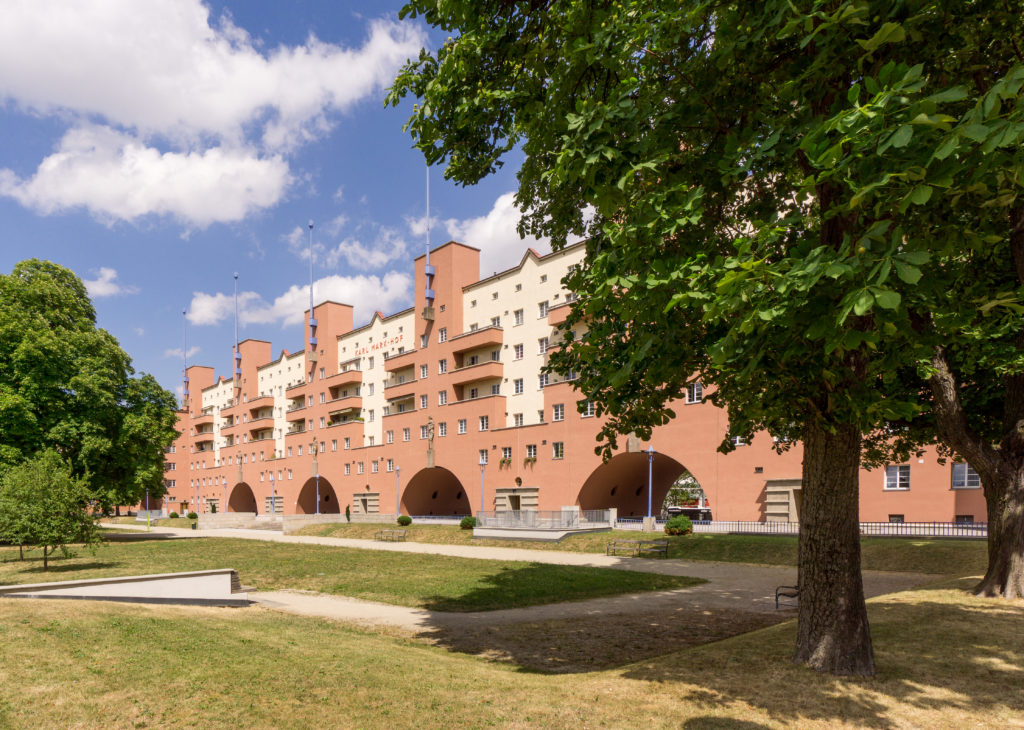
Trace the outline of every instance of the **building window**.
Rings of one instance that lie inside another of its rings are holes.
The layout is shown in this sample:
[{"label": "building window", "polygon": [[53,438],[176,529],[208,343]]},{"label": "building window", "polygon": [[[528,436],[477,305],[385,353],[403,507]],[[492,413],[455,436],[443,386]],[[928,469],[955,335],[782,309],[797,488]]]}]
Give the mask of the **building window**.
[{"label": "building window", "polygon": [[519,309],[514,311],[514,326],[522,325],[524,322],[524,309]]},{"label": "building window", "polygon": [[547,280],[547,276],[546,274],[542,274],[540,277],[540,281],[541,283],[545,283]]},{"label": "building window", "polygon": [[885,467],[885,478],[884,489],[889,490],[906,490],[910,488],[910,465],[894,465]]},{"label": "building window", "polygon": [[514,360],[519,360],[523,359],[524,355],[524,347],[522,343],[514,345]]},{"label": "building window", "polygon": [[470,393],[469,397],[470,399],[474,399],[478,398],[479,392],[478,388],[474,388],[476,387],[470,389]]},{"label": "building window", "polygon": [[420,439],[426,439],[428,436],[428,425],[420,425]]},{"label": "building window", "polygon": [[319,372],[319,377],[321,380],[324,379],[325,375],[325,369],[320,367]]},{"label": "building window", "polygon": [[371,395],[370,396],[374,395],[374,383],[369,383],[368,386],[368,395]]},{"label": "building window", "polygon": [[445,437],[447,434],[447,426],[446,422],[440,422],[438,425],[438,437]]},{"label": "building window", "polygon": [[595,406],[593,402],[588,400],[578,402],[578,407],[582,417],[593,417],[595,414]]},{"label": "building window", "polygon": [[545,420],[545,411],[543,410],[539,410],[537,411],[538,415],[538,423],[544,424]]},{"label": "building window", "polygon": [[438,363],[438,373],[442,374],[447,372],[447,359],[441,359]]},{"label": "building window", "polygon": [[502,447],[502,458],[510,460],[512,457],[512,447]]},{"label": "building window", "polygon": [[440,328],[438,334],[438,339],[439,343],[443,343],[447,341],[447,328]]},{"label": "building window", "polygon": [[344,475],[349,476],[351,473],[351,465],[346,463],[344,466]]},{"label": "building window", "polygon": [[420,337],[420,348],[426,348],[428,341],[428,336],[425,334],[421,334]]},{"label": "building window", "polygon": [[700,403],[702,400],[702,384],[698,382],[687,385],[686,394],[686,403],[689,404]]},{"label": "building window", "polygon": [[522,394],[524,391],[524,381],[522,378],[514,379],[514,394]]},{"label": "building window", "polygon": [[447,405],[447,391],[443,390],[438,392],[438,405]]},{"label": "building window", "polygon": [[390,430],[386,432],[386,443],[389,444],[393,444],[394,442],[394,430]]},{"label": "building window", "polygon": [[537,453],[537,448],[536,444],[528,444],[526,447],[526,458],[531,459],[536,459]]},{"label": "building window", "polygon": [[345,439],[344,437],[344,449],[350,449],[350,438],[346,437]]},{"label": "building window", "polygon": [[425,363],[420,366],[420,379],[426,379],[428,376],[428,367]]},{"label": "building window", "polygon": [[300,446],[297,446],[297,455],[302,457],[303,449],[302,445],[298,445]]},{"label": "building window", "polygon": [[485,448],[478,451],[479,455],[479,465],[486,465],[488,462],[488,452]]},{"label": "building window", "polygon": [[554,404],[552,408],[553,408],[552,419],[554,421],[564,421],[564,404]]},{"label": "building window", "polygon": [[513,416],[513,425],[516,427],[522,427],[524,422],[523,415],[522,413],[515,413]]},{"label": "building window", "polygon": [[515,286],[515,291],[518,292],[522,290],[522,285],[521,283],[517,283]]},{"label": "building window", "polygon": [[734,446],[738,447],[747,445],[746,437],[741,436],[735,436],[731,438],[731,440]]},{"label": "building window", "polygon": [[324,428],[325,426],[325,417],[320,417],[320,428]]},{"label": "building window", "polygon": [[963,524],[965,525],[974,524],[974,514],[959,514],[955,516],[955,524]]},{"label": "building window", "polygon": [[322,404],[326,402],[326,395],[323,391],[320,394],[320,403]]},{"label": "building window", "polygon": [[428,396],[425,394],[420,394],[420,409],[426,409],[428,405]]},{"label": "building window", "polygon": [[374,358],[375,357],[371,356],[368,359],[368,369],[373,369],[374,367]]},{"label": "building window", "polygon": [[904,519],[904,514],[889,514],[888,519],[889,523],[898,524],[903,524],[905,520]]},{"label": "building window", "polygon": [[324,441],[320,441],[319,444],[319,453],[326,453],[326,445]]},{"label": "building window", "polygon": [[500,360],[500,350],[494,350],[492,351],[491,352],[491,361],[494,362],[499,362]]},{"label": "building window", "polygon": [[394,463],[393,459],[387,459],[386,464],[386,471],[389,472],[393,472],[394,470]]},{"label": "building window", "polygon": [[538,318],[543,318],[547,316],[549,306],[548,301],[543,301],[538,304]]},{"label": "building window", "polygon": [[336,452],[338,444],[337,439],[332,439],[331,444],[331,448],[332,452]]},{"label": "building window", "polygon": [[539,388],[544,389],[549,383],[549,373],[543,373],[539,375]]},{"label": "building window", "polygon": [[538,340],[538,353],[543,355],[547,353],[549,345],[549,337],[543,337]]},{"label": "building window", "polygon": [[479,431],[487,431],[489,428],[489,416],[484,415],[479,417]]},{"label": "building window", "polygon": [[496,327],[500,327],[500,316],[496,316],[491,318],[491,326]]},{"label": "building window", "polygon": [[977,488],[981,488],[980,476],[968,463],[954,463],[952,466],[952,489]]},{"label": "building window", "polygon": [[368,410],[368,422],[374,422],[375,418],[375,413],[373,409]]},{"label": "building window", "polygon": [[378,473],[379,467],[379,463],[375,460],[371,462],[371,472],[374,473]]},{"label": "building window", "polygon": [[364,462],[358,462],[357,465],[357,474],[361,474],[360,475],[364,473]]},{"label": "building window", "polygon": [[558,459],[564,459],[564,442],[553,442],[552,447],[552,458],[557,460]]},{"label": "building window", "polygon": [[495,383],[490,386],[490,391],[491,395],[500,395],[500,383]]},{"label": "building window", "polygon": [[411,434],[410,429],[408,427],[403,428],[402,439],[404,443],[410,441]]},{"label": "building window", "polygon": [[458,434],[465,434],[467,431],[467,419],[458,419]]}]

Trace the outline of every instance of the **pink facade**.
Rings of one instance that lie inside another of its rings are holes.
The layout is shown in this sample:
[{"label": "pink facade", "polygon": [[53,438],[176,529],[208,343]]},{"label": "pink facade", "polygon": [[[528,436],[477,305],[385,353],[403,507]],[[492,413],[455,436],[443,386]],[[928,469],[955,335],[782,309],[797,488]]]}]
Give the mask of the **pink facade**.
[{"label": "pink facade", "polygon": [[[328,301],[314,307],[316,345],[311,345],[307,311],[303,353],[275,352],[269,342],[251,339],[240,342],[235,376],[216,377],[212,367],[190,366],[179,424],[181,435],[168,457],[170,488],[164,509],[190,509],[265,513],[273,495],[283,513],[343,512],[395,514],[434,515],[469,514],[497,509],[617,508],[620,518],[647,514],[649,465],[653,510],[656,515],[672,482],[686,469],[700,482],[716,520],[798,520],[801,447],[777,455],[764,432],[726,456],[716,450],[727,430],[726,412],[702,401],[675,404],[676,419],[655,431],[649,443],[622,437],[618,454],[606,464],[594,452],[599,419],[577,410],[578,395],[570,382],[542,381],[539,369],[553,326],[563,320],[573,298],[558,284],[568,267],[583,260],[580,246],[542,257],[528,251],[519,267],[480,280],[478,249],[450,242],[431,252],[429,281],[425,256],[415,259],[415,306],[354,329],[352,306]],[[953,489],[952,464],[939,465],[933,450],[886,477],[885,470],[861,471],[861,519],[865,521],[985,521],[982,491],[971,484]],[[225,362],[233,355],[232,343],[225,343]]]}]

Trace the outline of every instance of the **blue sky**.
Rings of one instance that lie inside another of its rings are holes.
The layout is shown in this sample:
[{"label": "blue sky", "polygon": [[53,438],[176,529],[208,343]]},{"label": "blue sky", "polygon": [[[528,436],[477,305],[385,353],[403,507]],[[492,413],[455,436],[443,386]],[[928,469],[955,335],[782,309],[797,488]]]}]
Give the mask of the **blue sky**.
[{"label": "blue sky", "polygon": [[[213,365],[219,374],[230,372],[233,335],[232,274],[238,272],[242,314],[240,336],[270,339],[276,351],[302,347],[301,317],[308,300],[307,222],[312,218],[316,296],[354,304],[359,325],[377,308],[393,312],[411,304],[411,259],[424,250],[425,166],[402,127],[411,107],[384,109],[383,96],[401,62],[443,39],[419,21],[398,21],[400,3],[303,1],[202,3],[197,0],[56,0],[46,3],[18,0],[6,5],[0,38],[0,265],[4,273],[25,257],[47,258],[73,270],[87,283],[102,326],[116,336],[139,370],[153,373],[168,390],[180,389],[184,310],[188,311],[189,364]],[[516,158],[497,175],[470,189],[446,183],[438,168],[431,172],[431,242],[454,238],[483,249],[484,274],[517,264],[527,245],[546,250],[543,242],[519,240],[514,228],[519,216],[512,204]]]}]

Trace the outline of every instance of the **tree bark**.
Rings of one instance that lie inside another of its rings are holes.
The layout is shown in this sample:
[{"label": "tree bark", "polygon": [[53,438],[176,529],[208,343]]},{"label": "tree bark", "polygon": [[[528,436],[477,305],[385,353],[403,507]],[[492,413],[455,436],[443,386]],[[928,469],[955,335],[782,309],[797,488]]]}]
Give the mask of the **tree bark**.
[{"label": "tree bark", "polygon": [[48,548],[45,544],[43,547],[44,566],[44,570],[48,570],[48,557],[47,559],[48,552]]},{"label": "tree bark", "polygon": [[858,483],[862,436],[855,427],[844,424],[831,433],[817,420],[805,429],[799,543],[799,602],[797,644],[794,662],[805,663],[820,672],[843,675],[874,675],[875,667],[862,581],[859,525]]},{"label": "tree bark", "polygon": [[1012,599],[1024,598],[1024,473],[1019,469],[1007,478],[986,479],[982,476],[988,513],[989,528],[988,541],[988,566],[985,576],[975,588],[975,593],[982,596]]}]

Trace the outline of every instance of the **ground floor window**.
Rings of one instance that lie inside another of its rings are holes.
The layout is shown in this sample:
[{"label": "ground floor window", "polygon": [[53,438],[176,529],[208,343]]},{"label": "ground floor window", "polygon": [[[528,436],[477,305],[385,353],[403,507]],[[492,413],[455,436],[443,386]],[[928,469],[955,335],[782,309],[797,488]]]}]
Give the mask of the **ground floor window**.
[{"label": "ground floor window", "polygon": [[954,463],[952,466],[952,488],[956,489],[971,488],[981,488],[980,476],[968,463]]},{"label": "ground floor window", "polygon": [[884,489],[889,490],[906,490],[910,488],[910,465],[891,465],[885,467],[885,476]]}]

